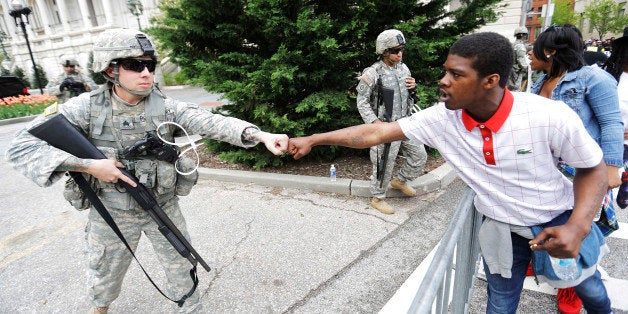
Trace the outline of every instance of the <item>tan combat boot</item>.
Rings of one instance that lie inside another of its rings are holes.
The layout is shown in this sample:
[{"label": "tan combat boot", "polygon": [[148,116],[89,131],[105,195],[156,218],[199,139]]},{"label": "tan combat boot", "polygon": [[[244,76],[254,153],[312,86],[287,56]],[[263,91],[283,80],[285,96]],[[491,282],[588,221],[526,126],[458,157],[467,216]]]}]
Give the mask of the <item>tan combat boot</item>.
[{"label": "tan combat boot", "polygon": [[410,186],[405,182],[398,179],[399,178],[394,178],[390,183],[391,187],[394,189],[400,190],[404,195],[409,196],[415,196],[417,193],[415,189]]},{"label": "tan combat boot", "polygon": [[93,307],[89,312],[89,314],[106,314],[108,311],[108,307],[106,306],[104,307]]},{"label": "tan combat boot", "polygon": [[371,206],[376,209],[380,212],[384,214],[392,214],[395,212],[392,206],[391,206],[384,200],[380,199],[374,196],[371,200]]}]

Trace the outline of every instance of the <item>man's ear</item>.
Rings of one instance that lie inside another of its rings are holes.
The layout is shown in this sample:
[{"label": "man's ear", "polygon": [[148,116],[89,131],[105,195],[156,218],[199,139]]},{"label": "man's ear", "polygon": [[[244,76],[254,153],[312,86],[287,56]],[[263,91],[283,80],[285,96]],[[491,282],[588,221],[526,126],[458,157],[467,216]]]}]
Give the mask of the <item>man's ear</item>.
[{"label": "man's ear", "polygon": [[494,88],[499,85],[500,78],[501,78],[499,74],[495,73],[494,74],[486,75],[488,76],[484,77],[482,85],[484,86],[482,87],[488,90]]},{"label": "man's ear", "polygon": [[106,73],[106,75],[112,78],[114,78],[113,72],[113,68],[110,66],[106,68],[104,72]]}]

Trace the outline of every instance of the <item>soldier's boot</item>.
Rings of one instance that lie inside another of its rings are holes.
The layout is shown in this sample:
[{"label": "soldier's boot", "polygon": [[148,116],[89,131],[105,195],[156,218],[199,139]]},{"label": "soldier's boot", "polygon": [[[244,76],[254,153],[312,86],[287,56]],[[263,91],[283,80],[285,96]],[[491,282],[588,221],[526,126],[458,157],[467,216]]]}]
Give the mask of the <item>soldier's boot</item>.
[{"label": "soldier's boot", "polygon": [[89,312],[89,314],[106,314],[108,311],[108,306],[104,306],[106,307],[93,307]]},{"label": "soldier's boot", "polygon": [[391,187],[394,189],[400,190],[404,195],[409,196],[415,196],[417,193],[415,189],[410,186],[405,182],[398,179],[399,178],[394,178],[390,183]]},{"label": "soldier's boot", "polygon": [[392,214],[395,212],[393,207],[386,202],[385,200],[377,198],[378,197],[373,197],[371,200],[371,206],[376,209],[380,212],[384,214]]}]

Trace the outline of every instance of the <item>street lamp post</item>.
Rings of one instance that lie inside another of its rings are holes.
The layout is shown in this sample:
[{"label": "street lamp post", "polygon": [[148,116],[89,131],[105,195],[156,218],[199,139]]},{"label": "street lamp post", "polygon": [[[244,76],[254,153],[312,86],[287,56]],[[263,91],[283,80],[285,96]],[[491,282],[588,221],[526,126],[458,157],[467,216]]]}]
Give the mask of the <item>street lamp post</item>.
[{"label": "street lamp post", "polygon": [[[43,94],[43,88],[42,88],[39,75],[31,49],[25,24],[29,23],[28,17],[32,12],[30,8],[22,4],[20,0],[14,0],[10,3],[13,9],[9,11],[9,15],[13,17],[15,21],[16,26],[20,26],[23,32],[23,33],[32,63],[35,76],[37,82],[40,90],[41,94]],[[26,23],[23,21],[26,20]]]},{"label": "street lamp post", "polygon": [[138,24],[138,28],[141,32],[141,28],[139,16],[143,13],[143,6],[140,0],[127,0],[127,7],[134,16],[136,16],[137,22]]}]

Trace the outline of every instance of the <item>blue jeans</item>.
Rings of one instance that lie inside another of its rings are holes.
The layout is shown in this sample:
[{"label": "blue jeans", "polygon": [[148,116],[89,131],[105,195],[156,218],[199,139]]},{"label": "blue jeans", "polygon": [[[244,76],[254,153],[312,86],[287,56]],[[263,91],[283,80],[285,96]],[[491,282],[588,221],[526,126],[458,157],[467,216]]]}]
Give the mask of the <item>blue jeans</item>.
[{"label": "blue jeans", "polygon": [[[531,252],[528,242],[529,240],[516,234],[511,233],[513,252],[512,278],[504,278],[498,274],[490,274],[488,267],[484,262],[484,269],[486,274],[488,285],[487,290],[488,296],[486,313],[494,313],[499,314],[512,313],[516,313],[528,265],[531,259]],[[582,299],[584,307],[588,313],[611,313],[611,305],[605,288],[602,282],[600,272],[596,271],[595,275],[588,278],[579,285],[574,288],[577,295]]]}]

